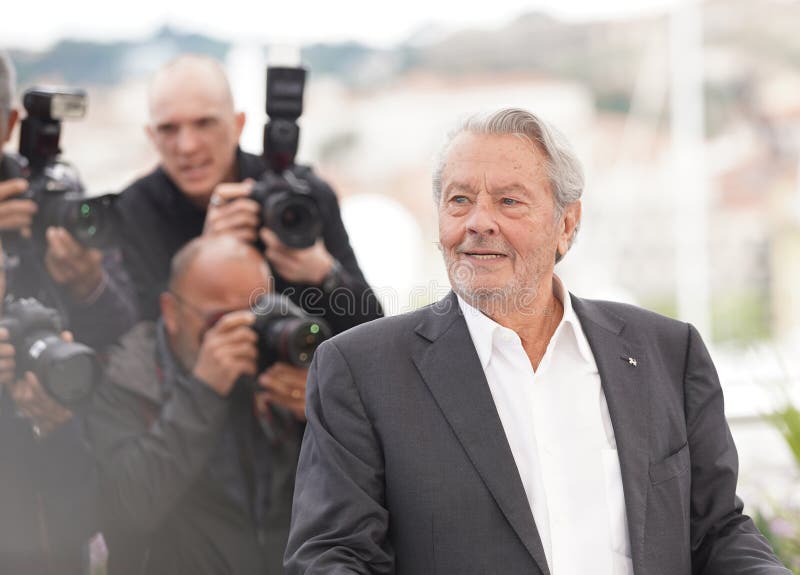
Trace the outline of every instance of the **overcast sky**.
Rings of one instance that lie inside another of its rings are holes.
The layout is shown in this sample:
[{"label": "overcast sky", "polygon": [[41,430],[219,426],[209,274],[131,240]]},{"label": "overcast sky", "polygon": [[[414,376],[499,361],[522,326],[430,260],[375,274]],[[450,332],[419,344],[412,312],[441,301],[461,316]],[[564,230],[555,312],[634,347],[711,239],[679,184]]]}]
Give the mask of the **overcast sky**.
[{"label": "overcast sky", "polygon": [[454,29],[469,27],[486,28],[502,25],[522,13],[539,9],[570,20],[623,17],[666,10],[678,0],[482,0],[467,2],[424,0],[367,1],[359,0],[228,0],[204,2],[200,0],[137,0],[118,2],[103,0],[10,0],[14,6],[0,20],[0,47],[41,49],[64,37],[73,37],[100,40],[136,39],[145,37],[164,24],[170,24],[183,30],[202,33],[230,41],[302,44],[319,41],[357,40],[377,46],[391,46],[428,24]]}]

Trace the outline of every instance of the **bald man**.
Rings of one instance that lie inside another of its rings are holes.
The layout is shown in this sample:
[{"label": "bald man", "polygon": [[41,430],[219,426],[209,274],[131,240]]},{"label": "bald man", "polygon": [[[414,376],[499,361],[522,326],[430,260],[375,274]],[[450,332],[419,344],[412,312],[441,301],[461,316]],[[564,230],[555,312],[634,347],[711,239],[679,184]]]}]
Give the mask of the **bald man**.
[{"label": "bald man", "polygon": [[[99,465],[104,534],[109,548],[109,574],[281,574],[281,559],[288,532],[294,472],[302,428],[287,410],[266,409],[265,404],[234,384],[242,374],[256,375],[257,351],[250,304],[253,293],[270,289],[269,269],[260,252],[237,239],[226,237],[194,239],[174,257],[168,290],[160,296],[161,320],[142,322],[126,335],[110,357],[107,380],[96,396],[88,427]],[[268,395],[296,396],[298,389],[269,389]],[[267,384],[262,374],[259,384]]]},{"label": "bald man", "polygon": [[[231,235],[249,242],[263,241],[266,245],[265,253],[275,277],[276,290],[289,296],[307,311],[323,317],[336,333],[383,315],[358,265],[342,221],[335,192],[306,167],[293,166],[294,175],[307,181],[321,211],[324,225],[323,236],[313,247],[295,250],[284,245],[260,223],[260,204],[248,198],[252,181],[263,177],[266,167],[261,157],[240,151],[238,143],[245,121],[244,114],[235,110],[227,78],[219,62],[205,56],[183,55],[159,70],[152,80],[149,93],[149,121],[145,130],[159,154],[160,164],[153,172],[135,182],[122,192],[119,204],[125,238],[123,244],[126,267],[137,290],[141,313],[146,320],[158,316],[158,298],[166,283],[170,259],[186,242],[200,235]],[[222,201],[209,205],[215,192]]]}]

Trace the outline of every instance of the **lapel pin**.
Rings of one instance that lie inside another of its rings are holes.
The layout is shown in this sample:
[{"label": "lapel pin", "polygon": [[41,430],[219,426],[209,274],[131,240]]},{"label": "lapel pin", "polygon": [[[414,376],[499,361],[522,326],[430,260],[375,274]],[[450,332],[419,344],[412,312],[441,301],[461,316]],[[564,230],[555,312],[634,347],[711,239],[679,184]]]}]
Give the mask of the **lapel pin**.
[{"label": "lapel pin", "polygon": [[638,360],[632,357],[628,357],[627,359],[630,366],[637,367],[638,365]]}]

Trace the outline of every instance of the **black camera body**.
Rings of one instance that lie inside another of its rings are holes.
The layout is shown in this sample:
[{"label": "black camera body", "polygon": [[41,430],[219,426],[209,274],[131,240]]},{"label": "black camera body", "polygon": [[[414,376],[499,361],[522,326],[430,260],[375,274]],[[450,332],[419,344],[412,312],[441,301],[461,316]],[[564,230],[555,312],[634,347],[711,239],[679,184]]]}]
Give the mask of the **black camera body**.
[{"label": "black camera body", "polygon": [[61,339],[62,323],[61,318],[57,311],[44,306],[37,300],[30,298],[15,300],[7,300],[5,304],[4,316],[0,321],[0,326],[8,331],[10,343],[14,346],[17,377],[22,377],[27,370],[33,372],[50,395],[62,405],[69,407],[79,404],[89,396],[101,377],[101,368],[94,351],[85,345],[74,342],[66,342]]},{"label": "black camera body", "polygon": [[306,248],[312,246],[322,234],[323,226],[320,210],[316,200],[310,192],[309,183],[296,176],[292,171],[299,143],[299,127],[296,120],[302,115],[303,98],[306,70],[302,68],[269,67],[267,71],[266,110],[269,119],[264,128],[263,139],[263,158],[268,168],[264,177],[255,184],[250,197],[262,204],[262,223],[274,231],[283,243],[294,248]]},{"label": "black camera body", "polygon": [[28,190],[19,197],[32,200],[39,206],[32,225],[33,240],[44,246],[46,228],[53,226],[66,228],[83,246],[102,248],[111,244],[111,234],[113,227],[115,194],[110,194],[94,197],[87,197],[74,167],[61,159],[60,138],[62,120],[83,118],[86,110],[87,98],[85,91],[77,89],[38,87],[27,90],[22,97],[27,114],[21,123],[19,153],[27,161],[22,173],[29,181]]},{"label": "black camera body", "polygon": [[309,367],[315,351],[320,344],[331,336],[331,331],[328,325],[320,319],[311,317],[285,296],[278,294],[265,294],[257,300],[253,308],[256,318],[252,328],[258,335],[258,347],[259,353],[258,374],[276,362],[284,362],[299,367]]},{"label": "black camera body", "polygon": [[309,183],[305,180],[297,177],[293,172],[288,170],[280,175],[269,172],[259,181],[254,184],[249,197],[262,205],[261,214],[262,224],[272,230],[286,246],[296,248],[310,248],[322,234],[323,224],[316,199],[312,196]]}]

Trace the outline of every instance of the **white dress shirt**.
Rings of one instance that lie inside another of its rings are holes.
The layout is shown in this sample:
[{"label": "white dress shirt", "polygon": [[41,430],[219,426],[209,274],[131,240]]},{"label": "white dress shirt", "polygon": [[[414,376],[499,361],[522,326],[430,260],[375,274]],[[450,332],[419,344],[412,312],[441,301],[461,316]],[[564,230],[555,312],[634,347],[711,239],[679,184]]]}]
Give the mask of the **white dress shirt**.
[{"label": "white dress shirt", "polygon": [[497,323],[459,298],[459,302],[488,383],[530,505],[552,575],[633,575],[620,465],[612,425],[595,360],[580,323],[572,307],[569,294],[554,275],[554,292],[563,305],[564,314],[551,339],[537,370],[533,368],[517,333]]}]

